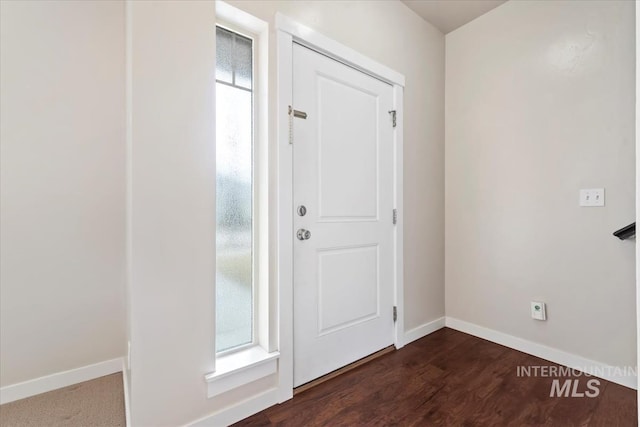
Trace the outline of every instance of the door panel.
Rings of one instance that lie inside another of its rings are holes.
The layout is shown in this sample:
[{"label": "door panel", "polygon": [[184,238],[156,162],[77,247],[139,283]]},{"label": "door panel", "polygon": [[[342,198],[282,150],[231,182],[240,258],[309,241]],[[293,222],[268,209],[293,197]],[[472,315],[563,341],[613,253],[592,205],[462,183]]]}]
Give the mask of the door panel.
[{"label": "door panel", "polygon": [[379,288],[378,245],[367,245],[369,246],[321,250],[318,255],[318,314],[318,336],[322,335],[369,320],[379,315]]},{"label": "door panel", "polygon": [[392,126],[388,111],[392,109],[392,87],[370,76],[304,47],[294,44],[293,54],[294,108],[307,113],[307,119],[294,118],[294,204],[306,206],[306,215],[295,214],[293,234],[299,229],[310,230],[309,240],[294,240],[294,385],[298,386],[393,344],[393,227],[392,220],[393,198],[393,149]]},{"label": "door panel", "polygon": [[[319,175],[318,180],[319,210],[318,214],[321,219],[376,219],[378,203],[378,167],[377,163],[378,147],[376,123],[378,106],[378,97],[323,76],[317,77],[318,126],[318,149]],[[348,120],[354,111],[365,120]],[[345,185],[344,177],[348,177],[353,182],[349,185]],[[375,126],[362,126],[369,121],[373,121]]]}]

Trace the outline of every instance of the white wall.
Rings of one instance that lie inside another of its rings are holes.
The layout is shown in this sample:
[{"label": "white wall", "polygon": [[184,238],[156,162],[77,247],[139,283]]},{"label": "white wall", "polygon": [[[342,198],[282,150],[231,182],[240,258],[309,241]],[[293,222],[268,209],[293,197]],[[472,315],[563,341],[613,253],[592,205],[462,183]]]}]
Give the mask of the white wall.
[{"label": "white wall", "polygon": [[204,374],[213,371],[215,248],[215,154],[213,124],[214,116],[215,38],[215,10],[213,2],[190,1],[131,2],[126,6],[130,29],[131,105],[132,131],[130,184],[131,192],[131,357],[131,423],[136,426],[172,426],[181,425],[211,411],[211,402],[207,401]]},{"label": "white wall", "polygon": [[[446,311],[449,316],[615,366],[636,366],[636,349],[634,266],[635,241],[620,241],[610,233],[635,220],[634,153],[634,3],[627,1],[511,1],[446,36]],[[579,208],[578,189],[606,187],[606,208]],[[529,302],[535,299],[548,303],[548,322],[531,320]]]},{"label": "white wall", "polygon": [[125,355],[124,252],[125,233],[124,62],[124,3],[116,1],[65,2],[61,1],[31,2],[1,1],[0,6],[0,141],[0,246],[0,385],[4,386],[118,357]]},{"label": "white wall", "polygon": [[[214,161],[212,92],[214,71],[213,40],[215,17],[213,3],[196,1],[134,2],[130,3],[132,94],[132,279],[131,283],[132,369],[132,416],[134,425],[145,426],[177,425],[195,420],[246,399],[275,385],[276,377],[268,377],[249,386],[208,400],[203,375],[213,369],[214,304],[213,169]],[[444,36],[398,1],[292,2],[242,1],[232,4],[270,23],[273,31],[275,12],[279,11],[343,43],[404,74],[408,85],[405,94],[405,219],[408,232],[405,238],[405,319],[408,330],[444,315],[443,207],[444,169]],[[275,73],[271,68],[270,93],[275,94]],[[276,112],[271,110],[272,125]],[[275,56],[271,50],[271,67]]]}]

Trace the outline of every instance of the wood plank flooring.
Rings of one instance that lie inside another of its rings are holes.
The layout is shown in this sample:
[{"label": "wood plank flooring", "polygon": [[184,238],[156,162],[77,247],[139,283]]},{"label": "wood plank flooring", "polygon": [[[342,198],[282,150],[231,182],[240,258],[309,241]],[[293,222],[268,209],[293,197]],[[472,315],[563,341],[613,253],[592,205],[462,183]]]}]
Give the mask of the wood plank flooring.
[{"label": "wood plank flooring", "polygon": [[[297,395],[293,399],[259,413],[236,424],[240,426],[476,426],[579,426],[627,427],[637,426],[636,391],[601,379],[598,397],[550,397],[552,377],[523,377],[517,375],[517,366],[559,366],[550,362],[459,332],[445,328],[415,342]],[[588,377],[561,377],[560,384],[566,379],[579,379],[579,391],[585,391]]]}]

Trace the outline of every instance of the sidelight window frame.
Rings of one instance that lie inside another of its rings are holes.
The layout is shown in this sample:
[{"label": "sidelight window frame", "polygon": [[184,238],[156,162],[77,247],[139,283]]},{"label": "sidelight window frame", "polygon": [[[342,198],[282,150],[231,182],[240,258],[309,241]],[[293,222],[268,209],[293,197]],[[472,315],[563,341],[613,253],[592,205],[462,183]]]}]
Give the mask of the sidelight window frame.
[{"label": "sidelight window frame", "polygon": [[251,93],[251,191],[251,321],[251,341],[222,350],[218,349],[216,332],[216,356],[220,357],[244,350],[256,345],[258,340],[258,331],[260,326],[257,317],[259,307],[258,300],[259,296],[260,272],[260,259],[262,255],[260,248],[260,229],[259,225],[260,205],[259,195],[260,187],[258,183],[259,163],[257,145],[259,120],[257,120],[257,105],[256,92],[258,84],[256,73],[256,54],[257,36],[246,31],[229,22],[218,20],[215,25],[216,33],[218,28],[231,33],[236,37],[241,37],[251,41],[252,55],[251,68],[252,66],[251,89],[235,84],[235,69],[232,84],[216,79],[216,84],[226,85],[238,90],[246,91]]},{"label": "sidelight window frame", "polygon": [[[277,373],[278,361],[280,354],[277,349],[277,332],[276,328],[277,306],[271,289],[273,285],[270,279],[270,264],[272,257],[270,253],[269,222],[269,171],[268,162],[269,156],[268,139],[268,42],[269,32],[267,23],[222,1],[217,0],[216,5],[216,20],[212,24],[213,33],[220,27],[252,40],[253,55],[252,68],[252,110],[253,120],[252,155],[253,159],[252,172],[253,193],[252,198],[252,272],[253,280],[252,342],[217,352],[216,337],[212,337],[215,356],[213,363],[214,370],[204,375],[207,386],[207,397],[212,398],[257,380]],[[214,87],[217,83],[215,75],[213,79]]]}]

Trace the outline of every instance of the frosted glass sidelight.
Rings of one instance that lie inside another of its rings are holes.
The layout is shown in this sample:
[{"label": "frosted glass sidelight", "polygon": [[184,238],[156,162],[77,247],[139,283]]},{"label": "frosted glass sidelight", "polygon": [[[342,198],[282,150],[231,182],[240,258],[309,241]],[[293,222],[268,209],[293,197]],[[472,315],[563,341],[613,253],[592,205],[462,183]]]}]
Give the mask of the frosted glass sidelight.
[{"label": "frosted glass sidelight", "polygon": [[252,89],[252,44],[251,40],[240,37],[236,37],[235,54],[236,52],[235,84],[248,89]]},{"label": "frosted glass sidelight", "polygon": [[[218,36],[219,41],[229,34],[233,51],[217,56],[216,111],[216,308],[216,351],[220,352],[251,343],[253,339],[253,308],[254,304],[253,257],[253,143],[252,97],[251,84],[252,51],[251,40],[218,28],[218,34],[224,33],[223,37]],[[245,66],[250,72],[239,71],[240,57],[244,57]],[[228,57],[235,58],[230,73],[227,73]],[[224,77],[231,75],[231,82]],[[237,86],[242,79],[243,87]],[[218,76],[223,76],[222,82]]]},{"label": "frosted glass sidelight", "polygon": [[218,27],[216,31],[216,80],[228,83],[233,83],[233,37],[234,39],[233,33]]}]

